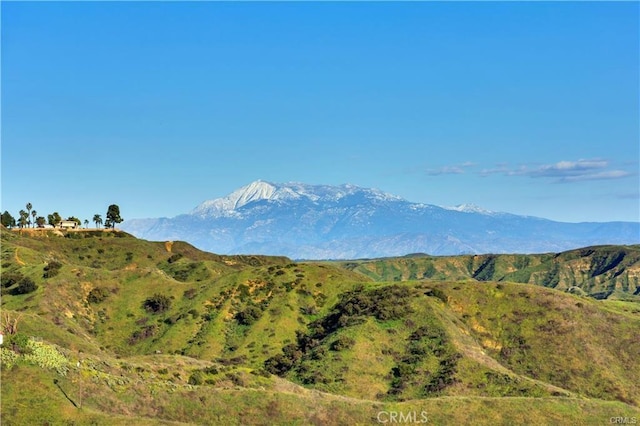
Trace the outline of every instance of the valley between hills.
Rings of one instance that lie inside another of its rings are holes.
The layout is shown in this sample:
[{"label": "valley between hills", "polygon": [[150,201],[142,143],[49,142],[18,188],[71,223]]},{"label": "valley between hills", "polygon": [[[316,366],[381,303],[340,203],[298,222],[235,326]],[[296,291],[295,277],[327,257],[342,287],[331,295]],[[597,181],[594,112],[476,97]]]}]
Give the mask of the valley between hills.
[{"label": "valley between hills", "polygon": [[182,241],[149,242],[118,230],[15,232],[1,229],[2,276],[1,421],[3,425],[65,424],[208,425],[367,425],[400,423],[453,424],[635,424],[640,418],[640,245],[593,246],[559,253],[440,256],[421,254],[392,258],[295,262],[283,256],[219,255],[202,251]]}]

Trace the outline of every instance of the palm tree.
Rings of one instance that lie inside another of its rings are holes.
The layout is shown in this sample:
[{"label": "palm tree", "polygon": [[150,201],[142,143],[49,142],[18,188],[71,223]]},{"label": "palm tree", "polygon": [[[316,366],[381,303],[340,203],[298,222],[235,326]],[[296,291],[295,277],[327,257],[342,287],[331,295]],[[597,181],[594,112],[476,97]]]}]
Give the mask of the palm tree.
[{"label": "palm tree", "polygon": [[20,210],[19,215],[18,225],[20,228],[24,228],[27,224],[28,213],[26,211],[22,210]]},{"label": "palm tree", "polygon": [[30,223],[30,219],[29,218],[31,214],[32,206],[32,205],[29,201],[26,205],[27,213],[27,223]]},{"label": "palm tree", "polygon": [[84,221],[85,229],[88,228],[89,220],[85,219]]},{"label": "palm tree", "polygon": [[31,213],[32,218],[33,216],[32,226],[34,227],[36,226],[36,222],[37,212],[36,210],[32,210]]},{"label": "palm tree", "polygon": [[100,228],[99,227],[103,222],[103,221],[100,214],[95,214],[93,218],[93,222],[96,224],[96,228]]}]

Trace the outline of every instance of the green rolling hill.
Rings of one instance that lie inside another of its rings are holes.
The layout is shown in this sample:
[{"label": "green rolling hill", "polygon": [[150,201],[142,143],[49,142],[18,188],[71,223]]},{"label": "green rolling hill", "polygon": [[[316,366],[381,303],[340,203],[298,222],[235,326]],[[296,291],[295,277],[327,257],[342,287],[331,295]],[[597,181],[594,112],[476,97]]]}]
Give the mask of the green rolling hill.
[{"label": "green rolling hill", "polygon": [[538,285],[583,295],[587,295],[600,299],[608,298],[639,299],[632,297],[640,295],[640,245],[629,246],[597,246],[557,253],[520,255],[516,254],[443,256],[432,256],[418,254],[401,257],[343,262],[338,263],[344,268],[361,273],[377,281],[435,280],[443,281],[471,279],[479,281],[503,281]]},{"label": "green rolling hill", "polygon": [[223,256],[202,252],[183,242],[158,243],[139,240],[123,232],[89,231],[61,234],[45,231],[20,234],[2,229],[2,242],[2,424],[380,424],[392,414],[416,421],[427,419],[434,424],[468,423],[481,424],[604,424],[614,417],[640,419],[640,373],[634,368],[640,351],[640,304],[637,300],[639,247],[596,247],[553,255],[464,256],[441,258],[423,256],[350,262],[294,262],[281,256]]}]

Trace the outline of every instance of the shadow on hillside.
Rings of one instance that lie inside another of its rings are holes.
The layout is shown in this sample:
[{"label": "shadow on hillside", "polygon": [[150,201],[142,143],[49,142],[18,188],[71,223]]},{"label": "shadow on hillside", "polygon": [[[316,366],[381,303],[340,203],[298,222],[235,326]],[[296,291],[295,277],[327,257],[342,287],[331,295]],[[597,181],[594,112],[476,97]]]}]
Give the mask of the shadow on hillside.
[{"label": "shadow on hillside", "polygon": [[54,379],[53,381],[54,383],[63,394],[67,400],[71,402],[74,406],[74,407],[79,408],[78,404],[70,398],[67,394],[62,388],[59,383],[58,379]]}]

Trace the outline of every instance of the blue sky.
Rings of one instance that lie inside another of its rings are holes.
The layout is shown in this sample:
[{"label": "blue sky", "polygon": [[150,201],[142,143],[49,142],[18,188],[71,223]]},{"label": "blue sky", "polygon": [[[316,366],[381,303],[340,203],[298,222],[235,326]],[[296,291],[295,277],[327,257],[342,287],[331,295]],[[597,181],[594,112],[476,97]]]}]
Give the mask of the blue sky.
[{"label": "blue sky", "polygon": [[397,3],[328,3],[24,2],[2,2],[2,207],[15,215],[28,201],[43,216],[54,211],[89,219],[116,202],[125,218],[172,216],[187,212],[204,200],[221,197],[254,180],[324,184],[348,183],[381,189],[413,201],[441,205],[474,203],[488,209],[569,221],[639,220],[639,4],[599,2]]}]

